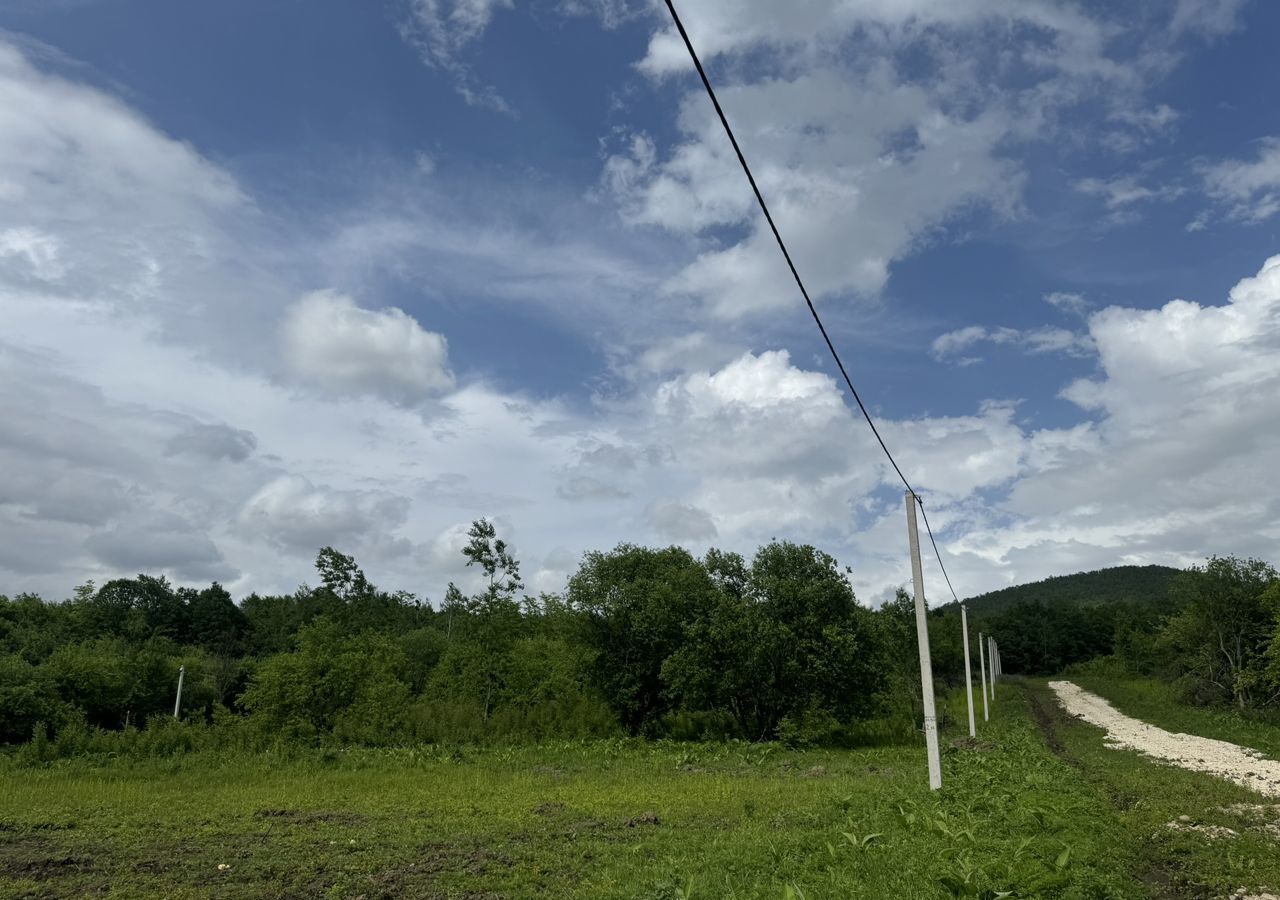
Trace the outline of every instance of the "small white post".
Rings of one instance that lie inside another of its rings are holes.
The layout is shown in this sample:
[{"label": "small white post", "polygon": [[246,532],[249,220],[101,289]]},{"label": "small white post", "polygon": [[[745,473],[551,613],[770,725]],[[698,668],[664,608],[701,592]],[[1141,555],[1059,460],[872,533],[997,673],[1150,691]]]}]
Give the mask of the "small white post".
[{"label": "small white post", "polygon": [[178,719],[185,671],[185,666],[180,666],[178,684],[173,713],[173,718]]},{"label": "small white post", "polygon": [[906,504],[914,590],[915,594],[914,601],[924,709],[924,727],[926,742],[930,788],[935,791],[941,787],[940,755],[938,741],[936,712],[922,570],[919,548],[918,529],[916,515],[915,496],[909,489],[906,493]]},{"label": "small white post", "polygon": [[980,662],[979,666],[981,679],[981,685],[983,702],[984,722],[989,720],[988,700],[987,689],[987,680],[986,676],[987,670],[984,647],[983,634],[979,631],[978,639],[980,658]]},{"label": "small white post", "polygon": [[970,738],[976,737],[975,713],[971,672],[969,637],[967,625],[967,612],[965,606],[961,603],[962,633],[964,648],[964,654],[966,681],[968,721]]}]

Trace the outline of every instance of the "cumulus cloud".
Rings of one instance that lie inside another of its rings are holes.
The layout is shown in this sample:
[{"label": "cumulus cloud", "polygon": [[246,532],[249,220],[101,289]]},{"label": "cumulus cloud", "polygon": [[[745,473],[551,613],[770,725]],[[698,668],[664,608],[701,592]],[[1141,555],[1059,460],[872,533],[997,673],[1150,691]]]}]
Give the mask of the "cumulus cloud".
[{"label": "cumulus cloud", "polygon": [[[1105,97],[1115,137],[1136,145],[1168,131],[1179,114],[1167,104],[1149,104],[1143,86],[1176,59],[1172,37],[1225,17],[1201,3],[1178,10],[1178,28],[1128,56],[1118,52],[1122,36],[1159,34],[1173,21],[1169,9],[1119,18],[1095,6],[992,0],[958,3],[819,0],[799,7],[760,0],[710,0],[685,9],[686,26],[704,61],[713,66],[717,91],[807,285],[817,298],[868,299],[883,290],[896,264],[980,215],[1008,218],[1022,214],[1023,169],[1010,147],[1054,136],[1066,112],[1089,98]],[[692,91],[680,106],[677,142],[665,147],[648,130],[621,135],[605,164],[601,179],[628,222],[706,238],[698,257],[666,284],[667,293],[697,298],[722,319],[757,314],[795,302],[795,286],[743,182],[733,153],[701,91]],[[1105,197],[1112,218],[1131,217],[1135,204],[1173,198],[1178,190],[1121,178],[1084,180],[1080,189]],[[677,30],[664,22],[652,37],[640,68],[655,78],[689,70],[690,62]],[[1000,43],[999,63],[954,51],[993,41]]]},{"label": "cumulus cloud", "polygon": [[416,405],[453,386],[454,380],[447,364],[447,342],[443,336],[424,330],[415,319],[395,307],[379,311],[361,309],[349,296],[325,290],[304,296],[286,311],[280,334],[283,355],[295,378],[337,396],[375,396],[397,405]]},{"label": "cumulus cloud", "polygon": [[247,501],[240,516],[244,523],[272,543],[296,550],[313,551],[327,545],[344,546],[395,545],[392,549],[407,550],[406,545],[389,537],[389,533],[406,520],[410,503],[408,499],[383,492],[344,490],[315,485],[302,476],[284,475],[266,484]]},{"label": "cumulus cloud", "polygon": [[1272,257],[1255,276],[1240,281],[1224,306],[1208,306],[1177,299],[1154,311],[1112,307],[1090,317],[1090,331],[1099,352],[1100,376],[1073,382],[1063,396],[1100,417],[1098,424],[1035,435],[1033,443],[1056,445],[1010,492],[1007,509],[1019,518],[1011,526],[972,533],[963,542],[1004,559],[1018,550],[1076,541],[1112,553],[1190,561],[1215,551],[1265,555],[1276,539],[1277,502],[1260,489],[1280,464],[1280,444],[1271,425],[1280,415],[1280,371],[1274,363],[1280,350],[1280,257]]},{"label": "cumulus cloud", "polygon": [[[901,83],[884,70],[852,76],[828,69],[788,77],[724,86],[720,92],[740,140],[747,147],[762,188],[811,290],[819,297],[875,294],[885,285],[891,264],[909,253],[923,233],[971,203],[1006,212],[1016,200],[1019,173],[995,151],[1012,126],[1004,110],[990,109],[971,116],[948,115],[926,87]],[[794,304],[796,288],[767,228],[762,223],[728,143],[701,93],[688,95],[678,118],[683,140],[660,160],[649,140],[636,138],[606,162],[604,180],[628,222],[688,233],[731,227],[748,230],[744,240],[704,251],[665,286],[669,293],[699,297],[720,317],[733,317]]]}]

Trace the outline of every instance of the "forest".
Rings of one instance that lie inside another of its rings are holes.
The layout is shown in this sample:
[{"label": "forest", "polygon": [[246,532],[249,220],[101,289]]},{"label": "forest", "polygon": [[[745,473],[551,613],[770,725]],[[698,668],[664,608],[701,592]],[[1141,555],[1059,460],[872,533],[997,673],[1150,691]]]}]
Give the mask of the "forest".
[{"label": "forest", "polygon": [[[180,740],[231,740],[259,747],[283,743],[384,746],[414,743],[483,743],[627,735],[690,740],[736,738],[793,745],[857,743],[884,732],[913,733],[920,711],[913,603],[903,590],[874,611],[858,601],[836,559],[811,546],[771,541],[749,558],[712,549],[699,559],[683,548],[624,545],[586,554],[561,594],[527,595],[517,559],[489,521],[480,519],[470,529],[465,562],[483,574],[483,588],[469,597],[452,584],[438,606],[404,592],[387,592],[370,583],[354,559],[326,546],[315,559],[317,586],[303,585],[290,595],[233,597],[221,586],[179,587],[150,575],[79,586],[68,600],[0,596],[0,740],[47,754],[70,753],[129,735],[174,733],[173,710],[180,667],[183,671]],[[976,597],[969,616],[973,647],[978,629],[997,636],[1006,673],[1047,674],[1094,661],[1173,681],[1190,701],[1256,710],[1280,700],[1280,581],[1274,568],[1257,560],[1214,558],[1185,572],[1108,570],[1022,587],[1020,598],[988,608]],[[963,685],[964,661],[958,607],[933,608],[929,617],[934,676],[942,689]]]}]

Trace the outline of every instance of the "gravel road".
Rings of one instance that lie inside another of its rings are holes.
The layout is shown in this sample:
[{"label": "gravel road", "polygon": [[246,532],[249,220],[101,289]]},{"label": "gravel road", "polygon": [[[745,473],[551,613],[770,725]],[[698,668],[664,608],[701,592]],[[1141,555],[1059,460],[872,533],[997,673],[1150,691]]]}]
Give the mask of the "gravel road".
[{"label": "gravel road", "polygon": [[1228,742],[1181,733],[1170,732],[1122,714],[1106,700],[1067,681],[1055,681],[1050,684],[1067,713],[1106,730],[1105,744],[1112,747],[1137,750],[1159,760],[1190,770],[1204,772],[1223,778],[1270,797],[1280,797],[1280,761],[1269,759],[1258,751]]}]

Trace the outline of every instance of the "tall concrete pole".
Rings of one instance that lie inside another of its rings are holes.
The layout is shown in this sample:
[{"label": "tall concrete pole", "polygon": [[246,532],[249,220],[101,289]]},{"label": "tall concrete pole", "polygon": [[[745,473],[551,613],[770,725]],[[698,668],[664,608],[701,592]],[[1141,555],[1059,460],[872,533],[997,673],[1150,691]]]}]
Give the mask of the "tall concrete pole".
[{"label": "tall concrete pole", "polygon": [[173,715],[176,720],[179,716],[179,712],[185,671],[185,666],[180,666],[178,683]]},{"label": "tall concrete pole", "polygon": [[995,698],[995,642],[993,638],[988,635],[988,664],[990,669],[989,676],[989,680],[991,699],[993,702]]},{"label": "tall concrete pole", "polygon": [[969,638],[967,623],[967,612],[965,606],[961,603],[962,633],[964,653],[967,699],[967,705],[969,732],[971,738],[976,737],[975,713],[972,683]]},{"label": "tall concrete pole", "polygon": [[979,632],[978,637],[978,642],[980,657],[980,662],[979,666],[981,679],[981,685],[983,702],[984,722],[989,720],[987,685],[986,673],[987,669],[985,657],[983,633]]},{"label": "tall concrete pole", "polygon": [[908,531],[915,596],[914,600],[924,708],[924,726],[928,759],[929,780],[930,788],[937,791],[941,786],[941,774],[936,712],[921,560],[920,556],[915,496],[909,489],[906,494]]}]

